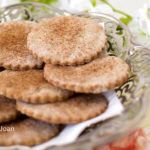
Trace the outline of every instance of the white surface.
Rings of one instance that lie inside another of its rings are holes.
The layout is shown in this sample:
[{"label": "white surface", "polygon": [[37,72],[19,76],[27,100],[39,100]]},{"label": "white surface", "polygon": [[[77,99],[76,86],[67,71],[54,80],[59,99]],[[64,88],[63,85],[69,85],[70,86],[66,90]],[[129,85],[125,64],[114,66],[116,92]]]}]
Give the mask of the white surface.
[{"label": "white surface", "polygon": [[[104,113],[92,119],[82,122],[83,123],[73,124],[67,125],[58,136],[57,136],[51,140],[45,143],[38,146],[33,147],[32,149],[35,150],[41,150],[49,146],[58,146],[67,144],[71,143],[76,140],[82,131],[86,128],[94,124],[107,119],[118,115],[122,113],[123,109],[123,107],[116,95],[117,94],[113,91],[108,91],[110,92],[106,92],[103,94],[107,97],[108,101],[109,102],[108,107]],[[10,150],[17,147],[20,149],[25,150],[28,148],[30,149],[30,147],[21,146],[23,147],[17,146],[14,146],[10,147],[0,147],[0,150]]]}]

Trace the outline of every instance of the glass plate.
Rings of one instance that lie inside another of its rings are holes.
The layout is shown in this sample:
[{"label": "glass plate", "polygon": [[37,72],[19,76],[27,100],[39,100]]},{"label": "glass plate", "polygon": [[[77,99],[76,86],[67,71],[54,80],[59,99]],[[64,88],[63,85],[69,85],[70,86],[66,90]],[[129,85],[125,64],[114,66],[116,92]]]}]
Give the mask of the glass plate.
[{"label": "glass plate", "polygon": [[[67,15],[74,15],[82,17],[89,18],[103,25],[108,37],[107,48],[107,53],[110,55],[115,55],[123,59],[130,65],[131,69],[131,74],[127,82],[116,90],[118,96],[125,108],[124,112],[120,115],[111,119],[104,121],[92,126],[85,130],[75,142],[71,144],[59,147],[52,147],[51,150],[92,150],[94,147],[103,145],[108,143],[127,134],[134,129],[144,116],[148,107],[149,89],[150,77],[149,79],[150,69],[150,50],[143,47],[132,42],[132,37],[127,27],[118,20],[109,15],[98,13],[71,14],[71,13],[54,8],[43,4],[37,3],[21,3],[2,8],[0,10],[0,22],[2,23],[7,21],[18,20],[28,20],[38,22],[42,20],[56,16]],[[49,150],[50,148],[48,147],[45,149]]]}]

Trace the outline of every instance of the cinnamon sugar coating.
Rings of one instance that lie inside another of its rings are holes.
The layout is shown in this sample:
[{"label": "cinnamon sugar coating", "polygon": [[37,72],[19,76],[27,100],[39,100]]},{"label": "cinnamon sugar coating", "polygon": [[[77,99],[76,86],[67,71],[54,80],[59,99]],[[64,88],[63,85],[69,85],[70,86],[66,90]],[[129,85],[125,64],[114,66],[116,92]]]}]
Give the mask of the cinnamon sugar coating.
[{"label": "cinnamon sugar coating", "polygon": [[130,69],[127,63],[125,62],[121,59],[117,57],[113,56],[109,56],[105,57],[106,56],[102,56],[85,65],[75,66],[64,66],[66,67],[59,66],[55,66],[50,64],[46,64],[44,70],[44,76],[47,81],[52,84],[58,87],[65,89],[71,90],[76,92],[91,93],[98,93],[107,91],[113,89],[122,85],[128,78],[130,73]]},{"label": "cinnamon sugar coating", "polygon": [[72,65],[83,64],[90,61],[95,58],[104,50],[106,42],[106,37],[105,32],[101,26],[97,23],[89,19],[85,18],[78,17],[72,16],[62,16],[58,17],[54,17],[50,19],[48,19],[35,26],[31,33],[28,35],[27,44],[29,49],[35,57],[47,63],[63,65]]},{"label": "cinnamon sugar coating", "polygon": [[31,22],[27,21],[10,21],[12,22],[7,22],[0,24],[0,66],[6,68],[8,68],[14,70],[25,70],[35,68],[41,68],[42,66],[42,62],[34,58],[27,48],[27,36],[29,32],[30,32],[32,28],[36,23]]},{"label": "cinnamon sugar coating", "polygon": [[36,70],[20,71],[16,71],[6,70],[2,72],[0,72],[0,94],[1,94],[13,99],[25,101],[35,103],[41,103],[52,102],[61,101],[66,99],[74,93],[67,90],[63,90],[54,86],[50,84],[44,79],[43,72],[42,70]]}]

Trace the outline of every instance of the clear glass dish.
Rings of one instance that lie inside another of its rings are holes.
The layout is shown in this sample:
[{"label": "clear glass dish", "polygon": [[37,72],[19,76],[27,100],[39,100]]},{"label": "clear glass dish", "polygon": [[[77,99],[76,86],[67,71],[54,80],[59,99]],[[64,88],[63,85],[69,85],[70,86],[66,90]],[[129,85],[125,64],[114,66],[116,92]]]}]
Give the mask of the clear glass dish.
[{"label": "clear glass dish", "polygon": [[[59,147],[46,148],[47,150],[51,149],[52,150],[92,150],[94,147],[103,145],[108,143],[127,134],[137,126],[144,116],[146,112],[148,106],[149,92],[150,88],[149,87],[150,80],[149,76],[150,72],[150,50],[147,49],[139,45],[132,42],[132,37],[127,27],[118,20],[109,15],[98,13],[86,13],[72,14],[68,12],[57,9],[43,4],[37,3],[21,3],[2,8],[0,10],[0,22],[2,23],[7,21],[18,20],[28,20],[38,22],[42,20],[56,16],[67,15],[74,15],[89,18],[94,20],[103,25],[108,37],[107,50],[108,55],[115,55],[123,59],[130,65],[131,69],[131,75],[126,83],[116,90],[118,96],[125,108],[124,112],[119,116],[113,118],[103,122],[101,122],[86,129],[74,143],[67,145]],[[12,148],[10,149],[16,149],[16,147]]]}]

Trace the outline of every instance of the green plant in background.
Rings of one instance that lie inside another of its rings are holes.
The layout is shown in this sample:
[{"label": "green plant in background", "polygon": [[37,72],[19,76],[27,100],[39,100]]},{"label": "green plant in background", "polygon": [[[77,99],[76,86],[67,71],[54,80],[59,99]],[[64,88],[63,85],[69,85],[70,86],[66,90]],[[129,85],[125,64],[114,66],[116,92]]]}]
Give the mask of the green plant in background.
[{"label": "green plant in background", "polygon": [[57,2],[59,0],[20,0],[20,2],[36,2],[43,3],[49,5],[53,3],[53,2]]},{"label": "green plant in background", "polygon": [[129,15],[121,11],[116,9],[109,3],[108,2],[107,0],[101,0],[101,1],[110,7],[113,11],[122,15],[126,17],[121,17],[120,19],[124,24],[128,25],[128,23],[132,21],[132,17]]},{"label": "green plant in background", "polygon": [[97,2],[96,0],[90,0],[90,1],[94,8],[96,6]]},{"label": "green plant in background", "polygon": [[[120,14],[124,16],[125,17],[121,17],[120,19],[124,24],[128,25],[128,23],[132,21],[132,17],[129,15],[121,11],[116,9],[106,0],[101,0],[101,1],[110,7],[111,7],[111,9],[115,12]],[[20,0],[20,2],[38,2],[43,3],[49,5],[50,5],[54,2],[58,2],[58,0]],[[94,8],[97,4],[97,0],[90,0],[91,3]],[[150,9],[148,9],[147,14],[150,18]]]}]

